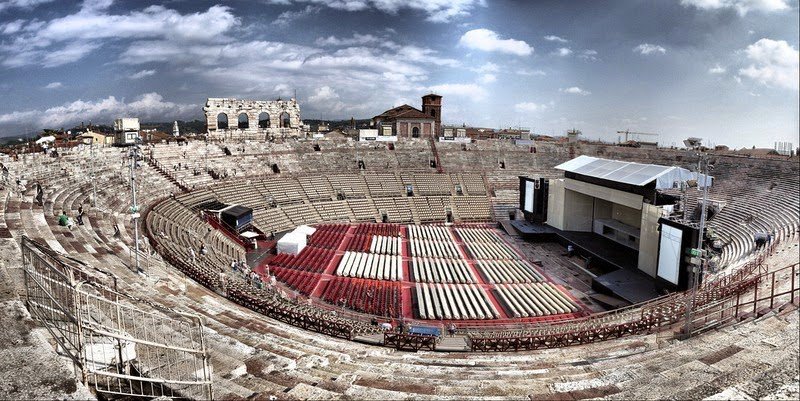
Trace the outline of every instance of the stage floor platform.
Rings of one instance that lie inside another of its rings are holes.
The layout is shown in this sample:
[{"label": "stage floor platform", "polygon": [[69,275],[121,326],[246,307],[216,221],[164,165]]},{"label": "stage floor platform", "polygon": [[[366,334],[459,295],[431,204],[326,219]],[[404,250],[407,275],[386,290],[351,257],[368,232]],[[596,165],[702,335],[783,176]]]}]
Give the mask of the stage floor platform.
[{"label": "stage floor platform", "polygon": [[590,270],[598,276],[593,279],[593,288],[600,293],[612,295],[631,303],[641,302],[657,297],[654,279],[638,270],[638,251],[613,241],[596,233],[590,232],[562,231],[546,225],[516,220],[510,223],[520,234],[523,238],[534,242],[555,241],[566,247],[569,243],[574,246],[576,254],[584,258],[592,257]]},{"label": "stage floor platform", "polygon": [[610,293],[624,300],[633,304],[643,302],[658,297],[659,295],[654,286],[654,279],[636,269],[621,269],[598,277],[593,280],[593,288],[601,293]]}]

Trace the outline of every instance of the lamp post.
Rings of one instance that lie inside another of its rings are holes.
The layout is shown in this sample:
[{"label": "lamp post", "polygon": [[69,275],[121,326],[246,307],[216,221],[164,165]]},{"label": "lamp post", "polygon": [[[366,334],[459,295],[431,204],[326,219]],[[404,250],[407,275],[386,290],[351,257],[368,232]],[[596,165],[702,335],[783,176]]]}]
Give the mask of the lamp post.
[{"label": "lamp post", "polygon": [[705,253],[703,249],[704,232],[706,220],[707,201],[708,189],[708,161],[705,153],[700,150],[698,164],[698,174],[697,179],[698,185],[701,185],[701,173],[702,175],[703,194],[701,205],[701,213],[699,225],[699,234],[696,247],[699,264],[693,264],[691,278],[691,291],[686,303],[684,334],[685,338],[691,338],[691,322],[694,313],[693,309],[699,288],[700,277],[702,276],[706,262]]},{"label": "lamp post", "polygon": [[90,156],[92,163],[91,169],[92,169],[91,177],[92,185],[92,202],[91,204],[93,208],[96,207],[96,201],[97,197],[96,188],[96,167],[95,163],[94,144],[94,136],[91,140],[90,151]]},{"label": "lamp post", "polygon": [[144,273],[140,266],[139,255],[139,239],[138,222],[140,216],[136,198],[136,175],[135,173],[136,165],[140,155],[140,150],[138,142],[130,147],[128,153],[130,163],[129,168],[130,168],[131,200],[131,206],[130,211],[133,224],[135,237],[134,236],[135,262],[136,271],[140,273]]}]

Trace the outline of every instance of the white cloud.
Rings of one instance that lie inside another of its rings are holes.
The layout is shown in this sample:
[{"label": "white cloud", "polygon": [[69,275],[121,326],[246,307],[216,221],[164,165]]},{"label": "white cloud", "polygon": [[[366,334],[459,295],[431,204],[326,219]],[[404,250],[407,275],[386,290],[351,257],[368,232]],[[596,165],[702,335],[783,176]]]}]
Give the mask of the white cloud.
[{"label": "white cloud", "polygon": [[681,4],[685,6],[692,6],[704,10],[733,9],[742,17],[751,11],[758,11],[767,13],[787,10],[791,8],[786,0],[681,0]]},{"label": "white cloud", "polygon": [[47,3],[54,1],[55,0],[8,0],[0,3],[0,12],[10,9],[14,8],[23,9],[31,9],[39,5]]},{"label": "white cloud", "polygon": [[483,74],[479,79],[480,82],[486,84],[496,82],[497,78],[495,74]]},{"label": "white cloud", "polygon": [[292,94],[292,89],[289,85],[285,84],[278,84],[273,87],[273,92],[279,95],[280,96],[291,96]]},{"label": "white cloud", "polygon": [[590,49],[586,49],[588,50],[583,50],[579,55],[578,57],[584,60],[591,61],[596,61],[597,59],[598,52],[594,50]]},{"label": "white cloud", "polygon": [[480,73],[496,73],[500,71],[500,67],[496,64],[491,62],[488,62],[476,68],[472,68],[472,72],[473,71]]},{"label": "white cloud", "polygon": [[569,41],[568,40],[555,35],[546,35],[548,36],[544,36],[544,39],[548,41],[553,41],[562,43],[566,43]]},{"label": "white cloud", "polygon": [[160,6],[150,6],[140,11],[133,10],[121,15],[110,15],[107,9],[111,1],[86,1],[76,13],[47,21],[33,20],[22,21],[18,20],[3,25],[3,33],[7,35],[13,32],[14,36],[0,42],[0,63],[8,67],[16,67],[38,64],[48,67],[58,66],[79,60],[100,47],[103,40],[126,39],[154,39],[167,40],[180,45],[195,43],[217,43],[229,40],[228,33],[231,29],[239,25],[239,19],[234,16],[230,8],[222,6],[213,6],[204,12],[185,14]]},{"label": "white cloud", "polygon": [[585,90],[579,87],[575,86],[572,87],[559,89],[560,92],[571,94],[575,94],[579,95],[586,96],[591,94],[591,92]]},{"label": "white cloud", "polygon": [[[374,9],[393,15],[404,9],[419,11],[425,13],[428,21],[440,23],[447,22],[470,15],[471,11],[478,6],[486,6],[485,0],[424,0],[420,1],[398,0],[294,0],[295,3],[310,3],[350,12]],[[292,0],[272,0],[271,2],[277,4],[290,4]]]},{"label": "white cloud", "polygon": [[383,42],[386,40],[370,34],[360,34],[356,33],[350,38],[341,38],[334,36],[329,36],[326,38],[319,37],[315,42],[317,46],[344,46],[363,45]]},{"label": "white cloud", "polygon": [[796,90],[800,86],[798,82],[800,74],[800,52],[785,41],[763,38],[748,47],[743,51],[752,64],[745,68],[739,70],[739,75],[753,79],[764,85]]},{"label": "white cloud", "polygon": [[135,73],[129,76],[129,79],[139,79],[150,76],[154,75],[157,71],[150,69],[152,70],[142,70]]},{"label": "white cloud", "polygon": [[339,99],[339,95],[329,86],[323,86],[318,88],[314,94],[309,98],[309,102],[314,103],[319,103]]},{"label": "white cloud", "polygon": [[56,89],[64,87],[62,86],[64,85],[60,82],[52,82],[48,84],[43,88],[50,89]]},{"label": "white cloud", "polygon": [[122,116],[135,116],[141,119],[168,119],[183,118],[199,113],[200,105],[180,104],[164,101],[162,96],[157,93],[148,93],[142,95],[132,102],[126,103],[112,96],[94,101],[88,101],[78,100],[44,110],[17,111],[0,115],[0,124],[23,126],[33,123],[38,124],[39,128],[68,126],[83,121],[94,121],[110,123],[113,119]]},{"label": "white cloud", "polygon": [[561,57],[566,57],[572,54],[573,52],[570,48],[562,47],[553,52],[553,54],[558,56]]},{"label": "white cloud", "polygon": [[452,96],[468,98],[475,100],[480,100],[486,97],[487,93],[485,89],[476,84],[465,84],[457,83],[455,84],[442,84],[430,86],[428,89],[433,92],[445,96]]},{"label": "white cloud", "polygon": [[526,76],[543,76],[547,75],[545,71],[540,70],[520,69],[516,71],[516,74]]},{"label": "white cloud", "polygon": [[543,111],[547,109],[547,105],[543,104],[539,104],[532,102],[522,102],[514,105],[514,109],[518,112],[525,113],[531,113],[536,112]]},{"label": "white cloud", "polygon": [[523,41],[512,39],[501,39],[499,35],[493,31],[482,28],[468,31],[459,39],[459,45],[472,49],[490,52],[497,52],[511,54],[521,56],[527,56],[533,53],[534,48]]},{"label": "white cloud", "polygon": [[717,64],[713,67],[708,69],[708,73],[711,74],[720,75],[718,74],[723,74],[726,72],[726,68],[721,66],[718,64]]},{"label": "white cloud", "polygon": [[55,67],[69,63],[75,60],[79,60],[101,46],[97,43],[78,41],[79,42],[70,43],[60,49],[40,55],[42,57],[40,61],[44,67]]},{"label": "white cloud", "polygon": [[11,21],[0,25],[0,33],[7,35],[14,34],[22,30],[26,21],[22,19],[16,19],[18,20]]},{"label": "white cloud", "polygon": [[297,20],[304,18],[311,15],[319,13],[321,11],[321,7],[319,7],[308,5],[303,9],[295,11],[286,11],[280,14],[272,23],[273,25],[286,26]]},{"label": "white cloud", "polygon": [[638,52],[641,54],[646,55],[654,53],[659,53],[663,54],[666,53],[666,49],[664,47],[657,45],[646,43],[642,43],[633,49],[634,52]]}]

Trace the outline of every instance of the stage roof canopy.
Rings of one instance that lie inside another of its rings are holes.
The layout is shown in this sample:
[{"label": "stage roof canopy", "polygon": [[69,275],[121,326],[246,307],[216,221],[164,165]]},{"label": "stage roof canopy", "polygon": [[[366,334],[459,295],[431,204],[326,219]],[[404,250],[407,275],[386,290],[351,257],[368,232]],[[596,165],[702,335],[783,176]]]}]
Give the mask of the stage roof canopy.
[{"label": "stage roof canopy", "polygon": [[666,189],[673,188],[675,182],[696,180],[699,186],[703,188],[705,181],[710,187],[713,177],[709,176],[707,181],[702,173],[699,180],[697,173],[680,167],[655,165],[604,159],[582,155],[576,158],[556,166],[554,168],[573,173],[621,183],[639,186],[644,186],[656,180],[656,189]]}]

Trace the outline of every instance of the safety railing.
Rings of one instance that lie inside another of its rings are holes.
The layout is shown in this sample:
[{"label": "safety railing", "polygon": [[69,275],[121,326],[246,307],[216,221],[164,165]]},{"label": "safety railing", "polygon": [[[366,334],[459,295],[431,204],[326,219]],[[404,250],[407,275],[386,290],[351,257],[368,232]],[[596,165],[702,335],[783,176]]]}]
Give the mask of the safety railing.
[{"label": "safety railing", "polygon": [[27,309],[49,332],[61,351],[71,359],[81,382],[99,393],[138,397],[160,397],[206,399],[213,398],[211,371],[203,333],[203,323],[198,316],[164,309],[144,301],[129,297],[116,291],[116,282],[112,276],[61,256],[46,247],[23,236],[22,251]]}]

